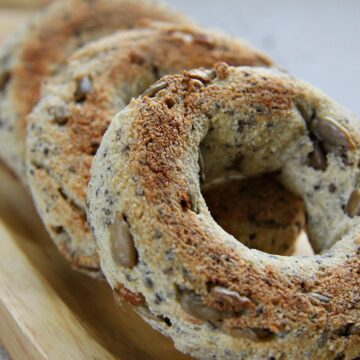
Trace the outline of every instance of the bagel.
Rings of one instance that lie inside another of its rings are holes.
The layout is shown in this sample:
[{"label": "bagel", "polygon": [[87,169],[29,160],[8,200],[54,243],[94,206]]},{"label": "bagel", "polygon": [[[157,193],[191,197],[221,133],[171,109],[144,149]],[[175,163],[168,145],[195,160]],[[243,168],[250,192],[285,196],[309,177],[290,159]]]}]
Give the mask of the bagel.
[{"label": "bagel", "polygon": [[[360,120],[322,93],[308,84],[273,69],[228,66],[220,62],[211,70],[191,70],[178,75],[164,77],[142,96],[134,100],[116,116],[105,134],[93,164],[88,194],[89,206],[88,217],[94,230],[104,274],[114,290],[123,287],[144,299],[144,306],[154,315],[150,324],[172,338],[177,349],[201,359],[356,359],[360,353],[360,227],[359,162]],[[308,223],[308,235],[317,255],[305,257],[288,257],[271,255],[247,248],[224,231],[211,217],[200,190],[199,169],[199,148],[203,156],[205,176],[210,180],[225,176],[237,175],[246,178],[277,171],[281,183],[304,200]]]},{"label": "bagel", "polygon": [[0,157],[17,175],[21,181],[25,181],[24,158],[24,141],[27,116],[39,99],[41,83],[49,76],[57,72],[63,65],[71,53],[84,44],[120,29],[130,29],[138,26],[139,19],[146,18],[172,22],[186,22],[185,18],[181,14],[173,12],[153,1],[129,0],[62,0],[53,2],[33,16],[29,22],[2,47],[0,54],[0,142],[5,145],[0,148]]},{"label": "bagel", "polygon": [[60,250],[75,268],[96,276],[101,276],[99,261],[94,240],[86,219],[86,193],[92,160],[101,141],[102,136],[114,115],[126,105],[131,98],[140,94],[162,75],[180,72],[186,69],[201,66],[211,67],[214,63],[220,60],[239,65],[270,65],[271,61],[266,56],[238,41],[213,32],[201,30],[187,25],[152,24],[148,23],[148,28],[120,32],[91,44],[78,51],[69,59],[68,66],[44,87],[41,100],[29,117],[29,124],[26,139],[26,160],[29,186],[36,206],[47,229]]},{"label": "bagel", "polygon": [[237,179],[224,180],[205,186],[201,190],[212,217],[225,231],[232,235],[245,246],[267,252],[271,254],[290,255],[294,252],[295,242],[305,225],[304,208],[302,200],[285,188],[277,181],[275,176],[269,175],[241,180]]}]

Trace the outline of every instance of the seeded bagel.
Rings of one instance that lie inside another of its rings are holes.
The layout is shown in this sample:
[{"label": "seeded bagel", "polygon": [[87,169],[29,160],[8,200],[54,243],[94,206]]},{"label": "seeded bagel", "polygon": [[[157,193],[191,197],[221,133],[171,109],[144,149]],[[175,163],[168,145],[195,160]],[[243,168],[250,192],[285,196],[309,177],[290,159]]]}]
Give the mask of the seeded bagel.
[{"label": "seeded bagel", "polygon": [[148,0],[59,0],[50,4],[38,13],[16,34],[9,40],[9,44],[3,47],[0,52],[0,140],[3,145],[0,149],[0,157],[18,176],[21,180],[25,180],[24,159],[24,137],[26,125],[26,117],[39,99],[41,83],[49,76],[57,72],[64,64],[70,54],[84,44],[120,29],[128,29],[136,27],[140,19],[147,18],[172,22],[185,22],[184,17],[165,8],[154,1]]},{"label": "seeded bagel", "polygon": [[288,255],[293,254],[295,242],[305,225],[304,208],[303,203],[300,198],[285,188],[277,181],[275,175],[270,175],[240,180],[236,179],[222,180],[209,185],[202,189],[202,193],[212,216],[217,223],[226,231],[247,247],[257,249],[271,254]]},{"label": "seeded bagel", "polygon": [[[166,76],[142,96],[134,100],[114,118],[104,137],[93,163],[89,188],[89,219],[94,230],[104,275],[115,290],[123,286],[144,299],[144,304],[158,321],[152,320],[151,324],[173,339],[177,348],[200,359],[354,359],[360,355],[360,216],[360,172],[359,165],[360,120],[311,85],[272,69],[228,66],[220,63],[212,70],[190,70],[181,75]],[[303,199],[308,220],[308,235],[317,254],[309,257],[288,257],[271,255],[248,248],[224,231],[211,217],[200,190],[199,148],[202,154],[206,178],[210,180],[225,176],[239,176],[247,178],[277,171],[280,182]]]},{"label": "seeded bagel", "polygon": [[[166,74],[180,72],[189,68],[201,66],[210,67],[219,60],[238,65],[270,65],[271,61],[266,56],[252,49],[242,42],[208,31],[186,25],[152,24],[148,23],[148,28],[121,32],[88,45],[74,54],[68,62],[68,66],[44,87],[42,99],[29,117],[29,123],[27,135],[27,160],[28,180],[35,204],[51,236],[61,251],[69,260],[74,267],[94,275],[100,274],[98,257],[94,240],[86,219],[86,193],[92,160],[101,141],[102,136],[114,115],[126,105],[132,97],[139,95],[160,77]],[[194,81],[193,86],[201,86],[201,81]],[[161,88],[161,83],[147,92]]]}]

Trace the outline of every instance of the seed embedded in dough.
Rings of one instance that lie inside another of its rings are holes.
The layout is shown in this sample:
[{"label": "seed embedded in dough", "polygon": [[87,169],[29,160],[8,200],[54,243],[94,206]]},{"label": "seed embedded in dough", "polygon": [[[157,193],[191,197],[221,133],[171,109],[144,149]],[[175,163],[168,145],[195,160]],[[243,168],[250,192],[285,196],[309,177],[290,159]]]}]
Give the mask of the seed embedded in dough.
[{"label": "seed embedded in dough", "polygon": [[137,253],[132,235],[130,231],[129,226],[126,221],[122,218],[118,218],[111,226],[110,231],[110,236],[111,250],[114,261],[119,265],[128,268],[134,267],[137,263]]},{"label": "seed embedded in dough", "polygon": [[334,334],[338,336],[346,337],[350,335],[360,335],[360,324],[350,323],[341,326],[334,331]]},{"label": "seed embedded in dough", "polygon": [[245,296],[241,296],[238,292],[230,290],[226,288],[220,286],[216,286],[211,289],[210,293],[215,296],[233,306],[237,308],[246,309],[254,308],[255,306],[253,302],[247,297]]},{"label": "seed embedded in dough", "polygon": [[168,83],[162,80],[161,80],[152,85],[146,90],[144,91],[143,96],[153,97],[156,93],[165,88],[168,87]]},{"label": "seed embedded in dough", "polygon": [[314,292],[308,294],[310,295],[310,296],[315,299],[321,302],[326,303],[330,303],[331,299],[331,298],[325,295],[324,295]]},{"label": "seed embedded in dough", "polygon": [[319,143],[314,141],[313,146],[314,150],[313,151],[309,156],[309,165],[316,170],[320,170],[325,171],[327,167],[327,161],[326,156],[322,149],[321,148]]},{"label": "seed embedded in dough", "polygon": [[349,150],[353,150],[357,147],[350,133],[347,129],[334,119],[329,117],[325,117],[323,118],[315,118],[312,122],[311,126],[311,130],[318,139],[333,146],[338,146],[343,147]]},{"label": "seed embedded in dough", "polygon": [[263,328],[247,328],[243,329],[232,329],[231,334],[232,336],[237,337],[244,338],[253,341],[265,341],[270,340],[276,335],[271,330]]},{"label": "seed embedded in dough", "polygon": [[192,69],[194,70],[185,71],[184,74],[190,78],[199,80],[206,84],[212,81],[216,76],[216,75],[215,71],[211,70],[201,69]]},{"label": "seed embedded in dough", "polygon": [[204,83],[197,79],[191,79],[188,84],[188,91],[190,92],[194,92],[199,90],[200,89],[205,87]]},{"label": "seed embedded in dough", "polygon": [[360,190],[358,189],[357,189],[353,191],[350,196],[346,206],[346,212],[349,217],[353,218],[360,215]]},{"label": "seed embedded in dough", "polygon": [[85,101],[88,95],[91,91],[93,86],[92,81],[89,76],[85,75],[77,80],[75,94],[74,92],[75,101],[77,102],[81,102]]},{"label": "seed embedded in dough", "polygon": [[186,312],[195,317],[203,320],[210,321],[217,321],[222,320],[225,316],[229,314],[220,312],[205,305],[203,303],[200,295],[198,295],[190,291],[186,291],[181,294],[180,298],[180,302],[181,306]]}]

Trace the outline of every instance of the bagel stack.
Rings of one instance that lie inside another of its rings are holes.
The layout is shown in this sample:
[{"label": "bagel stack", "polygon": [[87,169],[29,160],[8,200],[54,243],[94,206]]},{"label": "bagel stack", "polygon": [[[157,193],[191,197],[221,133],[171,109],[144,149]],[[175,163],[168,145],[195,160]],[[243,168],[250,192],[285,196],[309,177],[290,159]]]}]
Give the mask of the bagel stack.
[{"label": "bagel stack", "polygon": [[[316,89],[279,71],[267,56],[242,41],[195,25],[184,16],[153,1],[127,0],[55,0],[31,19],[0,51],[0,139],[5,146],[0,147],[0,158],[29,190],[42,220],[56,246],[74,269],[109,282],[117,298],[128,301],[147,323],[173,339],[177,349],[201,359],[352,359],[360,355],[359,292],[359,246],[357,236],[359,208],[358,181],[359,120]],[[298,236],[305,226],[305,212],[309,237],[317,256],[303,259],[283,256],[292,254]]]},{"label": "bagel stack", "polygon": [[[131,98],[139,95],[158,78],[167,73],[174,73],[202,65],[210,66],[221,59],[230,63],[247,64],[268,64],[268,60],[237,41],[187,25],[148,24],[148,28],[118,33],[93,43],[75,52],[69,60],[69,66],[59,73],[43,90],[42,98],[29,117],[29,123],[27,139],[27,156],[28,182],[40,214],[49,232],[61,251],[70,261],[74,267],[94,275],[98,275],[99,263],[94,241],[86,220],[86,193],[92,159],[110,120]],[[303,211],[296,197],[284,190],[277,189],[277,193],[289,194],[289,201],[293,204],[294,214],[286,220],[282,228],[287,234],[281,234],[284,241],[290,239],[290,248],[303,225],[296,227],[297,215],[301,218]],[[84,84],[89,86],[88,94],[80,89]],[[255,225],[254,233],[263,225]],[[265,238],[264,243],[272,244]]]}]

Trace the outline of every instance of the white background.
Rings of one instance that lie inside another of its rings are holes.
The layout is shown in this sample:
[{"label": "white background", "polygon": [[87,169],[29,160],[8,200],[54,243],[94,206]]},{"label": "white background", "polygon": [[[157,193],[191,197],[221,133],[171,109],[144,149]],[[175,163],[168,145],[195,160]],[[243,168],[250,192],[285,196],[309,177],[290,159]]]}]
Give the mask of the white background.
[{"label": "white background", "polygon": [[320,88],[346,107],[360,115],[360,0],[305,0],[299,1],[287,0],[169,0],[167,2],[190,15],[202,25],[216,28],[236,36],[243,38],[258,48],[266,52],[280,65],[284,67],[294,75],[310,82]]}]

